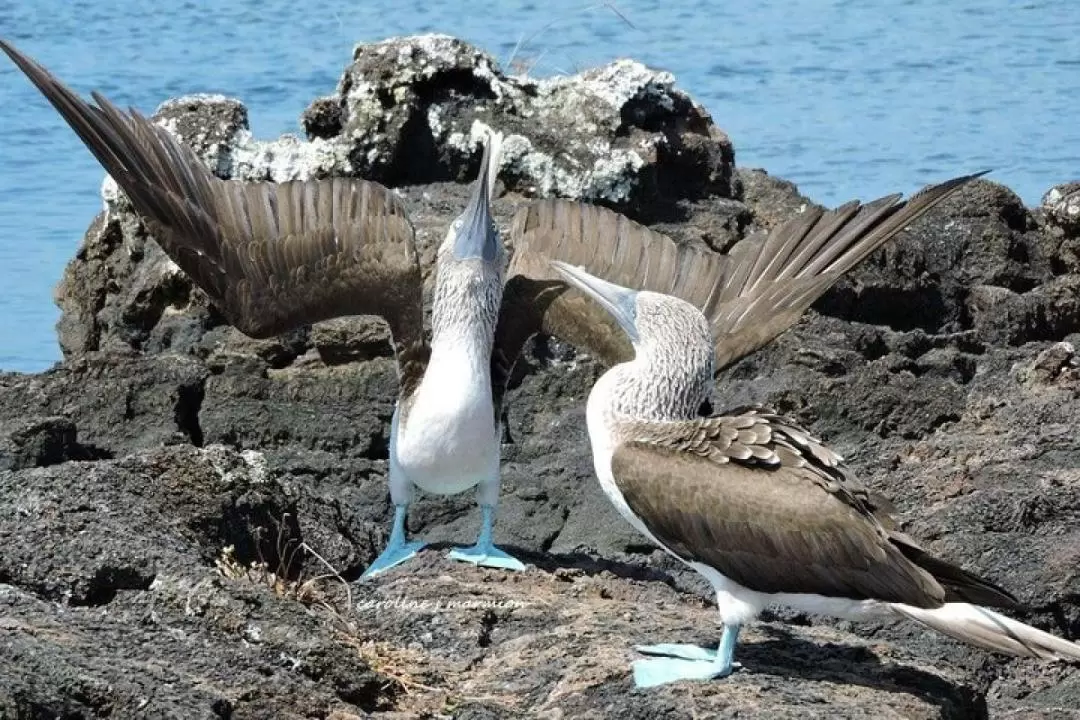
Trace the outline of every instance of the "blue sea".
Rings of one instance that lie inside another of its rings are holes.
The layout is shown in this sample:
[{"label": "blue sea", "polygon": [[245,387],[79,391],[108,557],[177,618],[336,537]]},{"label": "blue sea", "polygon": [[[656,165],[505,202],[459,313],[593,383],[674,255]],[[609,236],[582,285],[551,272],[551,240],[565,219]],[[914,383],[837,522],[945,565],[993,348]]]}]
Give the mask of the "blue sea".
[{"label": "blue sea", "polygon": [[[730,2],[618,0],[615,5],[566,0],[445,2],[405,0],[191,0],[169,4],[144,0],[0,0],[0,33],[82,93],[97,89],[118,103],[150,112],[167,97],[196,92],[217,92],[239,97],[248,105],[254,133],[263,138],[300,130],[297,117],[313,98],[331,92],[356,43],[421,32],[451,33],[477,44],[505,63],[512,57],[534,64],[533,75],[567,74],[626,55],[674,73],[680,85],[703,103],[734,141],[739,166],[760,167],[797,183],[802,191],[827,204],[903,191],[967,171],[994,168],[992,178],[1010,186],[1029,204],[1036,204],[1049,186],[1080,177],[1080,4],[1055,0],[765,0]],[[91,218],[100,208],[101,169],[71,131],[5,57],[0,62],[0,370],[38,371],[59,360],[52,292]]]}]

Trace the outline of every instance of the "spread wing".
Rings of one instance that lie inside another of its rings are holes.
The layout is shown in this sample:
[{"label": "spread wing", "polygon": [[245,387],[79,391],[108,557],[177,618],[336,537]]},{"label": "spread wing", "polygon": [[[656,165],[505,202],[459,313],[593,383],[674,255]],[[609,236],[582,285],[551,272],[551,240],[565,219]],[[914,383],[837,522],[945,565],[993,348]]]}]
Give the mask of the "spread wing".
[{"label": "spread wing", "polygon": [[703,308],[712,325],[717,350],[716,365],[718,371],[765,345],[796,322],[809,307],[843,276],[919,217],[966,184],[989,171],[983,171],[924,188],[906,200],[899,194],[883,197],[866,204],[851,201],[833,210],[810,209],[769,231],[760,231],[737,243],[728,253],[727,272],[716,295]]},{"label": "spread wing", "polygon": [[165,253],[207,293],[231,324],[252,337],[266,337],[321,320],[346,315],[369,314],[384,316],[393,333],[403,378],[426,360],[421,298],[422,283],[413,230],[401,201],[384,186],[360,179],[340,178],[279,183],[224,181],[213,175],[191,149],[134,110],[124,113],[96,92],[92,95],[98,106],[91,106],[35,62],[0,39],[2,48],[61,114],[126,194]]},{"label": "spread wing", "polygon": [[943,561],[930,557],[907,537],[891,528],[896,527],[886,508],[844,468],[841,458],[788,419],[757,408],[745,408],[728,415],[674,423],[635,423],[619,430],[624,439],[615,449],[611,466],[614,478],[627,503],[657,539],[681,557],[703,562],[745,587],[765,593],[806,593],[857,599],[876,599],[934,608],[946,601],[962,600],[982,604],[1013,606],[1016,601],[1004,590]]},{"label": "spread wing", "polygon": [[561,281],[548,265],[550,259],[584,267],[587,272],[622,286],[671,294],[698,306],[710,321],[716,341],[716,364],[718,370],[763,346],[792,325],[837,280],[910,223],[981,172],[931,186],[904,201],[894,194],[863,205],[855,200],[829,212],[814,207],[771,230],[759,232],[740,240],[725,256],[684,245],[605,208],[559,199],[540,200],[523,207],[515,216],[510,236],[514,249],[496,333],[493,361],[493,385],[497,404],[514,363],[528,338],[539,331],[559,336],[611,365],[633,357],[629,342],[606,312]]}]

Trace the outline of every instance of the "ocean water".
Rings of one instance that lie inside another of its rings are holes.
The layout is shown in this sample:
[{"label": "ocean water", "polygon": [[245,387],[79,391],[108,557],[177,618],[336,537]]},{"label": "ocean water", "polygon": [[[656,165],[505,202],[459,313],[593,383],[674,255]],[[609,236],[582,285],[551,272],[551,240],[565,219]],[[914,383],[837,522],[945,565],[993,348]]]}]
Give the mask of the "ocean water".
[{"label": "ocean water", "polygon": [[[760,167],[796,182],[805,193],[825,204],[915,190],[926,183],[986,167],[1031,205],[1052,185],[1080,177],[1080,5],[1058,1],[987,0],[758,0],[752,3],[618,0],[619,15],[605,4],[566,0],[438,2],[409,0],[192,0],[169,4],[138,0],[0,0],[0,36],[9,39],[83,94],[96,88],[118,103],[150,112],[165,98],[195,92],[218,92],[238,97],[248,104],[253,132],[262,138],[300,130],[297,117],[312,99],[332,91],[355,43],[420,32],[442,32],[466,38],[507,63],[511,58],[532,65],[535,75],[567,74],[626,55],[670,71],[732,137],[739,166]],[[102,171],[71,131],[5,57],[0,62],[0,370],[38,371],[58,360],[52,291],[99,206]]]}]

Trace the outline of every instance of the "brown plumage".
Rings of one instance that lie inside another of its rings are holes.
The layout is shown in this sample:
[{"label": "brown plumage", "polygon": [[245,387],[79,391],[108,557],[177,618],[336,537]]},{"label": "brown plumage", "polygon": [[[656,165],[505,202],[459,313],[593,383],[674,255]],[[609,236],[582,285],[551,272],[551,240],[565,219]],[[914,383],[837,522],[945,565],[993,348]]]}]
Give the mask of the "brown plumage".
[{"label": "brown plumage", "polygon": [[618,433],[627,440],[616,446],[611,469],[628,504],[655,537],[685,560],[703,562],[748,589],[765,593],[812,593],[829,597],[880,600],[930,609],[946,602],[968,602],[997,607],[1016,607],[1018,601],[1005,590],[924,552],[912,539],[895,530],[896,523],[880,501],[845,468],[840,457],[788,418],[762,408],[750,407],[727,410],[724,415],[672,423],[622,423]]},{"label": "brown plumage", "polygon": [[596,473],[604,492],[624,518],[655,543],[705,576],[714,587],[725,630],[719,650],[706,666],[691,667],[702,658],[698,648],[664,645],[647,649],[670,660],[640,661],[634,679],[646,686],[684,677],[717,677],[730,672],[739,628],[773,602],[808,612],[860,619],[895,613],[984,648],[1023,656],[1080,660],[1080,646],[988,609],[992,607],[1015,608],[1020,604],[1008,591],[940,558],[933,557],[898,529],[889,504],[859,482],[834,452],[791,419],[756,405],[698,418],[697,410],[712,391],[715,350],[709,319],[689,302],[662,293],[634,291],[605,281],[580,268],[555,261],[553,269],[608,312],[634,341],[634,357],[604,372],[589,394],[586,416]]},{"label": "brown plumage", "polygon": [[533,202],[516,212],[510,235],[514,248],[496,334],[493,367],[494,394],[497,406],[514,362],[530,335],[543,331],[587,349],[609,366],[633,357],[629,341],[610,316],[564,283],[547,265],[550,259],[581,267],[593,275],[624,286],[668,294],[686,300],[703,311],[713,328],[717,371],[760,348],[794,324],[808,308],[840,278],[905,227],[982,172],[927,187],[904,202],[897,193],[866,204],[853,201],[829,212],[814,207],[770,230],[760,231],[741,240],[724,256],[681,244],[608,209],[565,200],[550,199]]},{"label": "brown plumage", "polygon": [[278,183],[226,181],[215,177],[192,150],[133,109],[125,114],[98,93],[91,94],[98,106],[91,106],[35,62],[1,39],[1,48],[52,103],[122,189],[163,249],[210,297],[232,325],[251,337],[268,337],[324,319],[353,314],[379,314],[387,320],[395,343],[404,391],[414,387],[425,367],[427,352],[421,301],[422,282],[413,229],[402,203],[391,191],[376,183],[350,177]]}]

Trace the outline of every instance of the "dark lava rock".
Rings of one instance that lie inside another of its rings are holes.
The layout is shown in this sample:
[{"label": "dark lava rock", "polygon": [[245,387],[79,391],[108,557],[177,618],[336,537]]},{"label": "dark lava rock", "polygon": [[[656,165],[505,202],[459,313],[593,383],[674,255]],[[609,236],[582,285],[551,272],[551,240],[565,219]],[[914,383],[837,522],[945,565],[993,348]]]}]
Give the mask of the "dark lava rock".
[{"label": "dark lava rock", "polygon": [[301,123],[310,139],[318,138],[327,139],[335,137],[342,132],[345,112],[337,98],[331,96],[317,99],[302,113]]},{"label": "dark lava rock", "polygon": [[80,446],[93,454],[107,457],[124,455],[139,449],[165,444],[202,442],[198,419],[207,369],[194,358],[174,354],[138,357],[129,355],[94,353],[80,356],[38,375],[0,374],[0,423],[18,421],[25,416],[61,416],[78,428]]},{"label": "dark lava rock", "polygon": [[[379,320],[347,317],[260,342],[236,332],[168,259],[107,182],[108,211],[93,221],[57,292],[64,362],[42,375],[0,374],[0,717],[367,717],[672,717],[987,718],[1078,717],[1080,674],[1074,666],[992,656],[904,623],[850,625],[779,611],[748,628],[738,656],[746,669],[723,681],[634,691],[629,671],[635,642],[716,642],[716,612],[706,586],[621,521],[594,479],[584,416],[584,400],[603,367],[553,338],[537,338],[516,370],[506,413],[497,540],[534,566],[511,575],[448,562],[447,546],[473,542],[479,519],[473,495],[418,498],[410,529],[433,543],[414,562],[370,581],[357,580],[385,542],[389,517],[385,459],[397,382],[386,328]],[[1080,361],[1080,288],[1074,260],[1069,185],[1049,193],[1043,208],[1028,210],[1007,187],[980,180],[914,224],[834,288],[796,327],[718,378],[717,406],[762,401],[795,416],[840,452],[869,485],[895,500],[904,529],[933,550],[1010,588],[1030,607],[1018,617],[1061,635],[1080,638]],[[508,132],[507,191],[494,205],[502,226],[533,193],[585,197],[626,209],[680,240],[721,251],[756,228],[772,227],[812,204],[792,184],[759,170],[734,172],[730,143],[669,76],[628,61],[550,82],[502,75],[489,56],[460,41],[427,35],[360,46],[334,97],[318,99],[303,119],[311,141],[251,139],[242,105],[225,98],[186,98],[163,105],[157,118],[201,154],[222,178],[272,180],[363,173],[395,184],[410,209],[428,282],[437,244],[464,203],[476,164],[475,121]]]},{"label": "dark lava rock", "polygon": [[1060,185],[1050,189],[1042,199],[1042,209],[1046,212],[1048,222],[1061,229],[1064,234],[1074,235],[1080,231],[1080,180]]},{"label": "dark lava rock", "polygon": [[231,160],[230,154],[239,134],[249,129],[247,108],[239,100],[219,95],[196,94],[166,101],[157,108],[152,119],[175,134],[205,159],[210,168],[223,177],[229,177]]},{"label": "dark lava rock", "polygon": [[[1066,288],[1073,280],[1054,279],[1055,271],[1044,251],[1045,234],[1012,191],[989,181],[978,179],[916,221],[895,241],[874,254],[819,302],[820,311],[839,317],[906,330],[920,329],[932,333],[952,333],[973,330],[979,341],[1019,345],[1029,341],[1057,339],[1080,328],[1080,298]],[[1000,315],[1007,314],[1011,319],[1002,323]]]},{"label": "dark lava rock", "polygon": [[1037,212],[1045,226],[1043,252],[1050,260],[1055,271],[1061,273],[1073,273],[1080,272],[1080,181],[1055,186],[1044,195],[1040,208]]},{"label": "dark lava rock", "polygon": [[753,208],[754,217],[759,227],[772,228],[808,207],[818,205],[799,193],[794,183],[768,174],[766,170],[741,168],[736,172],[740,191],[737,197]]},{"label": "dark lava rock", "polygon": [[48,417],[34,417],[14,418],[0,425],[0,470],[17,470],[32,467],[41,467],[61,463],[68,460],[81,459],[84,450],[77,444],[75,424],[68,418],[56,416]]},{"label": "dark lava rock", "polygon": [[229,449],[180,446],[149,451],[120,460],[0,473],[0,541],[6,549],[0,558],[0,715],[7,717],[310,717],[313,709],[361,712],[389,705],[396,692],[391,680],[373,669],[361,649],[341,640],[350,631],[313,610],[301,584],[304,569],[300,561],[288,569],[284,555],[299,542],[291,492],[266,474],[258,454],[240,455]]}]

